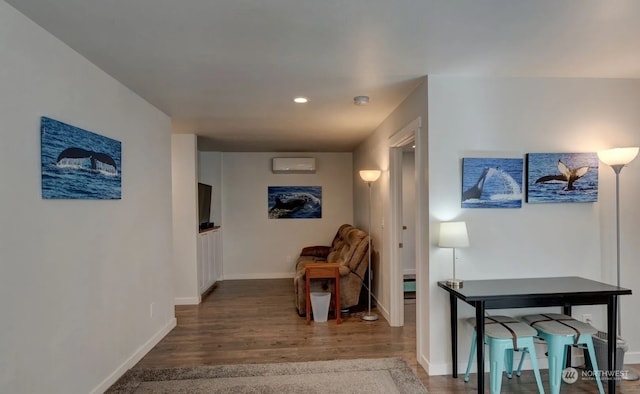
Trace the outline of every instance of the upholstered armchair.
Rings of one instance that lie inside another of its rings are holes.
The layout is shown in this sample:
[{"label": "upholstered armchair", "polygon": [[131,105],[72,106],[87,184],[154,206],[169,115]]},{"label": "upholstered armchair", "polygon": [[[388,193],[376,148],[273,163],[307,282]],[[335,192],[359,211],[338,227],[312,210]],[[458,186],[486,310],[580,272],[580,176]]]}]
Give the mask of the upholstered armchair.
[{"label": "upholstered armchair", "polygon": [[[296,273],[294,279],[295,305],[298,312],[301,316],[306,314],[305,267],[306,263],[316,263],[327,262],[340,264],[339,270],[340,274],[341,309],[345,309],[358,304],[361,290],[368,264],[368,237],[367,233],[348,224],[343,224],[338,230],[330,246],[313,246],[303,248],[296,264]],[[311,291],[333,291],[334,280],[311,280]]]}]

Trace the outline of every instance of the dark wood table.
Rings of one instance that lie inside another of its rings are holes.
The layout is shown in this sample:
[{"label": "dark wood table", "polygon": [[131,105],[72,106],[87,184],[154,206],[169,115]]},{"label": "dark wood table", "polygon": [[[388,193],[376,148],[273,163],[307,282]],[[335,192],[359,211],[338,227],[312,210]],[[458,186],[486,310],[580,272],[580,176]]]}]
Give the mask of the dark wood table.
[{"label": "dark wood table", "polygon": [[[547,278],[498,279],[494,280],[465,280],[462,288],[449,287],[444,281],[438,282],[438,286],[448,292],[450,296],[451,345],[453,369],[452,377],[457,378],[457,328],[458,324],[457,307],[457,300],[460,299],[475,308],[477,341],[477,377],[478,393],[484,393],[484,345],[484,330],[483,319],[486,309],[496,309],[561,306],[564,314],[571,315],[571,307],[575,305],[607,305],[607,333],[617,333],[617,318],[618,296],[632,294],[631,290],[579,277],[553,277]],[[608,369],[612,374],[606,376],[614,376],[616,348],[616,335],[608,335]],[[608,394],[615,394],[616,383],[615,379],[607,379]]]}]

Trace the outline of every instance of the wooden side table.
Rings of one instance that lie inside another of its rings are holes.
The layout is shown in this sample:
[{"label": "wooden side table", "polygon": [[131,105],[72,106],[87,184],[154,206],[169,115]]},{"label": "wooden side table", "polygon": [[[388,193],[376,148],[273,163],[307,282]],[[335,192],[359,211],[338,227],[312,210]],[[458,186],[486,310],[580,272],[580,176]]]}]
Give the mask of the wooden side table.
[{"label": "wooden side table", "polygon": [[310,301],[310,279],[329,278],[333,278],[335,281],[335,292],[332,296],[336,318],[336,323],[341,324],[340,299],[340,281],[339,264],[335,263],[310,263],[305,265],[306,289],[306,320],[307,324],[310,324],[310,312],[311,308]]}]

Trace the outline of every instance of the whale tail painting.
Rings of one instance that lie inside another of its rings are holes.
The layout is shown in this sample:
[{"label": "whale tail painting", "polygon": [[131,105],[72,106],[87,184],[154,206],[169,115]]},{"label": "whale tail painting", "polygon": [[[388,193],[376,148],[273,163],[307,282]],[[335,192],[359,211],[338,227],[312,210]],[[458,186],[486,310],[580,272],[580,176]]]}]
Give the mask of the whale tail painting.
[{"label": "whale tail painting", "polygon": [[91,170],[100,170],[109,173],[117,173],[117,165],[114,159],[107,154],[75,147],[64,149],[58,156],[56,161],[57,165],[74,164],[78,159],[82,160],[89,159],[91,164]]},{"label": "whale tail painting", "polygon": [[534,183],[542,183],[554,181],[568,182],[564,190],[575,190],[574,184],[577,180],[581,178],[588,172],[589,168],[588,166],[584,166],[572,169],[567,166],[560,160],[558,160],[557,167],[561,174],[557,175],[548,175],[538,178]]},{"label": "whale tail painting", "polygon": [[42,197],[46,199],[121,199],[122,142],[47,117],[41,116],[41,153]]},{"label": "whale tail painting", "polygon": [[598,171],[599,161],[596,152],[567,152],[563,153],[527,153],[527,167],[528,171],[527,180],[527,201],[531,203],[573,203],[594,202],[598,201]]},{"label": "whale tail painting", "polygon": [[523,160],[515,158],[463,158],[462,162],[463,166],[461,208],[520,208],[522,204],[522,178]]},{"label": "whale tail painting", "polygon": [[474,186],[463,192],[462,201],[465,201],[471,199],[479,199],[481,196],[483,191],[484,185],[487,179],[490,175],[491,168],[485,166],[485,168]]}]

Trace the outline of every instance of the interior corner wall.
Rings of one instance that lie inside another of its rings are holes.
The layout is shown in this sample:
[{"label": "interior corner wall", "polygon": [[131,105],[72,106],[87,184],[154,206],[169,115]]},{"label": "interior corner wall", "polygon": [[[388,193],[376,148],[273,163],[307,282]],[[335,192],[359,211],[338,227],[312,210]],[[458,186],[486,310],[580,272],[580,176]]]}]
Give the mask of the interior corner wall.
[{"label": "interior corner wall", "polygon": [[[429,354],[430,374],[445,374],[451,371],[448,294],[437,287],[436,282],[451,277],[451,250],[436,247],[439,222],[456,219],[467,221],[471,247],[458,250],[457,274],[463,279],[580,276],[615,284],[615,178],[612,170],[601,164],[599,171],[599,201],[595,203],[523,204],[521,209],[461,209],[461,159],[465,157],[495,157],[524,158],[526,153],[563,152],[592,152],[611,147],[640,145],[640,112],[636,109],[640,98],[640,80],[533,78],[482,78],[442,76],[429,76],[429,191],[431,239],[424,241],[430,244],[430,350]],[[640,253],[640,244],[635,241],[640,233],[640,212],[636,207],[637,196],[640,192],[640,160],[636,160],[621,172],[622,286],[633,290],[634,295],[621,297],[623,335],[631,346],[625,360],[632,364],[640,361],[640,333],[630,328],[640,326],[640,315],[635,313],[640,297],[640,286],[635,278],[640,277],[640,266],[634,262]],[[573,314],[579,317],[586,310],[593,314],[596,327],[604,330],[604,306],[574,307]],[[459,326],[459,360],[466,361],[471,331],[465,324]],[[460,320],[473,315],[473,309],[465,304],[459,304]],[[517,316],[524,311],[506,311]]]},{"label": "interior corner wall", "polygon": [[[4,2],[0,1],[0,177],[0,263],[0,393],[79,393],[102,392],[141,357],[175,325],[171,276],[172,236],[171,232],[170,119],[165,115]],[[47,116],[122,142],[122,200],[65,200],[41,199],[40,116]]]},{"label": "interior corner wall", "polygon": [[[331,153],[223,152],[222,156],[223,264],[223,279],[259,279],[293,277],[295,272],[295,260],[303,247],[313,245],[329,245],[339,226],[345,223],[353,223],[352,153]],[[322,186],[322,219],[269,219],[267,193],[269,186]],[[313,174],[274,174],[271,170],[272,157],[316,157],[317,171]]]},{"label": "interior corner wall", "polygon": [[[378,308],[385,318],[389,321],[390,285],[390,234],[384,224],[391,224],[390,210],[389,157],[390,137],[421,116],[423,123],[427,118],[427,78],[423,79],[413,91],[381,124],[365,141],[356,148],[353,158],[354,208],[355,224],[365,230],[368,225],[368,186],[359,178],[358,169],[376,168],[382,170],[381,178],[371,185],[371,234],[374,252],[372,260],[373,279],[372,290],[377,302]],[[426,138],[423,146],[416,146],[416,150],[423,149],[426,153]]]},{"label": "interior corner wall", "polygon": [[197,174],[198,170],[197,139],[196,134],[172,134],[171,139],[171,154],[173,235],[174,254],[173,259],[173,292],[175,304],[179,305],[198,304],[200,300],[197,271],[198,263],[198,233]]}]

